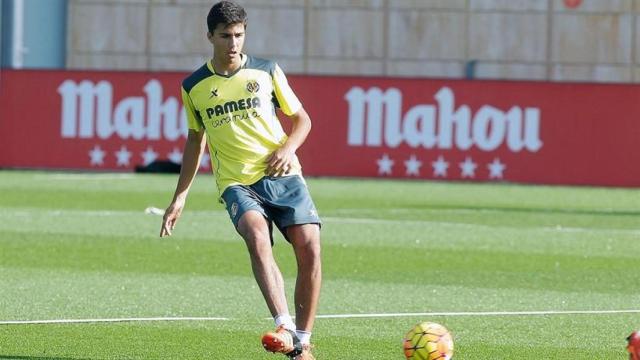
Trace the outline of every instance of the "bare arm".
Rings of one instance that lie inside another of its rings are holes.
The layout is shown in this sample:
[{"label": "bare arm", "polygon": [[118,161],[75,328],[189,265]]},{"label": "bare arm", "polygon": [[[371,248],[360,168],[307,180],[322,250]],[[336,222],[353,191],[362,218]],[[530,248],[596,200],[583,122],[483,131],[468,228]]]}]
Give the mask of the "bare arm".
[{"label": "bare arm", "polygon": [[185,204],[189,189],[198,170],[201,156],[203,152],[206,141],[204,134],[205,130],[203,129],[198,132],[190,129],[187,140],[184,147],[182,164],[177,186],[171,203],[165,212],[163,219],[162,227],[160,233],[160,237],[170,236],[172,231],[175,227],[176,223],[180,216]]},{"label": "bare arm", "polygon": [[292,161],[296,151],[304,142],[311,129],[311,121],[309,116],[305,110],[302,108],[297,112],[290,116],[292,123],[292,128],[287,140],[282,146],[271,154],[267,160],[268,165],[267,170],[267,175],[280,175],[288,172]]}]

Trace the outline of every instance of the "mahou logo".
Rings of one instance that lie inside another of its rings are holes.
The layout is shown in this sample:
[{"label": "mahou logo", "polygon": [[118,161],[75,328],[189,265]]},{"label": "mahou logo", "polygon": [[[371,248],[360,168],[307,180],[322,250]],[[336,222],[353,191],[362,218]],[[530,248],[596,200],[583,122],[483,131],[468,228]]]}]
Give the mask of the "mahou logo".
[{"label": "mahou logo", "polygon": [[163,139],[172,141],[187,135],[186,114],[175,97],[168,97],[163,100],[163,88],[159,81],[152,79],[143,87],[144,96],[136,96],[126,97],[113,105],[113,85],[107,81],[100,81],[96,83],[86,80],[77,83],[71,80],[64,81],[57,89],[62,99],[61,122],[61,137],[66,138],[95,138],[106,139],[115,135],[121,139],[150,140],[158,140]]},{"label": "mahou logo", "polygon": [[454,91],[447,87],[441,88],[434,96],[436,104],[421,104],[411,107],[403,115],[402,92],[396,88],[390,88],[385,91],[375,86],[365,90],[360,87],[353,87],[344,95],[349,105],[348,132],[348,144],[355,147],[359,146],[376,147],[384,146],[395,148],[404,143],[413,148],[427,148],[468,150],[474,146],[483,151],[492,151],[506,143],[507,148],[513,152],[525,150],[532,152],[538,151],[544,145],[540,139],[540,121],[541,113],[539,108],[513,106],[506,112],[490,105],[481,106],[474,115],[468,105],[462,105],[456,108]]}]

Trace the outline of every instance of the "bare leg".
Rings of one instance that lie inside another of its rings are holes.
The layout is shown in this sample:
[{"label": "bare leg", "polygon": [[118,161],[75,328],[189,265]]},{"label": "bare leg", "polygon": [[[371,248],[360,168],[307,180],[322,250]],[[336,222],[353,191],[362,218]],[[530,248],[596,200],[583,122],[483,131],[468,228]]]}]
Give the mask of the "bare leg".
[{"label": "bare leg", "polygon": [[320,233],[318,224],[305,224],[303,225],[294,225],[287,228],[287,234],[293,246],[297,261],[298,269],[295,292],[295,300],[296,325],[299,330],[311,332],[313,327],[318,305],[321,283]]},{"label": "bare leg", "polygon": [[241,218],[238,223],[238,231],[245,241],[250,256],[253,273],[269,309],[273,317],[283,314],[288,314],[288,311],[284,288],[284,284],[281,272],[278,267],[273,256],[270,238],[269,226],[267,220],[258,211],[247,211]]}]

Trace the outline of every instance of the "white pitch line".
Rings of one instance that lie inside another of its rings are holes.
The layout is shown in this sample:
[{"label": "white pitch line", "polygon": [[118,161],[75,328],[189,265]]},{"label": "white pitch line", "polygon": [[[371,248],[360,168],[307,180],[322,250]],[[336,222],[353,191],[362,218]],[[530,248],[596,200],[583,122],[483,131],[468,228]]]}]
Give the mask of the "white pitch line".
[{"label": "white pitch line", "polygon": [[0,325],[14,325],[37,324],[63,324],[86,323],[105,323],[128,322],[161,322],[168,321],[166,322],[175,321],[226,321],[231,320],[230,318],[220,317],[151,317],[147,318],[113,318],[91,319],[62,319],[40,320],[22,320],[0,321]]},{"label": "white pitch line", "polygon": [[[557,311],[553,310],[547,311],[498,311],[476,312],[432,312],[410,313],[382,313],[360,314],[337,314],[317,315],[316,318],[323,319],[375,318],[404,317],[455,316],[534,316],[557,315],[593,315],[616,314],[640,314],[640,309],[631,309],[627,310],[579,310]],[[223,317],[151,317],[147,318],[114,318],[92,319],[61,319],[39,320],[20,320],[0,321],[0,325],[54,324],[95,323],[139,322],[144,322],[211,321],[229,321],[234,319]]]},{"label": "white pitch line", "polygon": [[499,311],[477,312],[434,312],[412,313],[396,313],[364,314],[345,314],[321,315],[315,316],[318,318],[324,318],[328,319],[337,318],[376,318],[399,317],[430,316],[529,316],[552,315],[574,315],[589,314],[591,315],[640,313],[640,310],[630,309],[632,310],[591,310],[545,311]]}]

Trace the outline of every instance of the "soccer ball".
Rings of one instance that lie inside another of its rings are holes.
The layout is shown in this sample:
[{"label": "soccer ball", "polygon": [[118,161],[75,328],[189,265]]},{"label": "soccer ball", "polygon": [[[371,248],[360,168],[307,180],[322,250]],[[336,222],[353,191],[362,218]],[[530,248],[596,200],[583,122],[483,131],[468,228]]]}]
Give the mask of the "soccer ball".
[{"label": "soccer ball", "polygon": [[628,344],[627,349],[629,353],[630,354],[629,359],[634,360],[640,360],[640,332],[636,331],[631,334],[627,339],[628,340]]},{"label": "soccer ball", "polygon": [[409,360],[449,360],[452,356],[454,347],[452,337],[446,328],[440,324],[429,322],[424,322],[416,325],[407,333],[404,339],[403,346],[405,357]]}]

